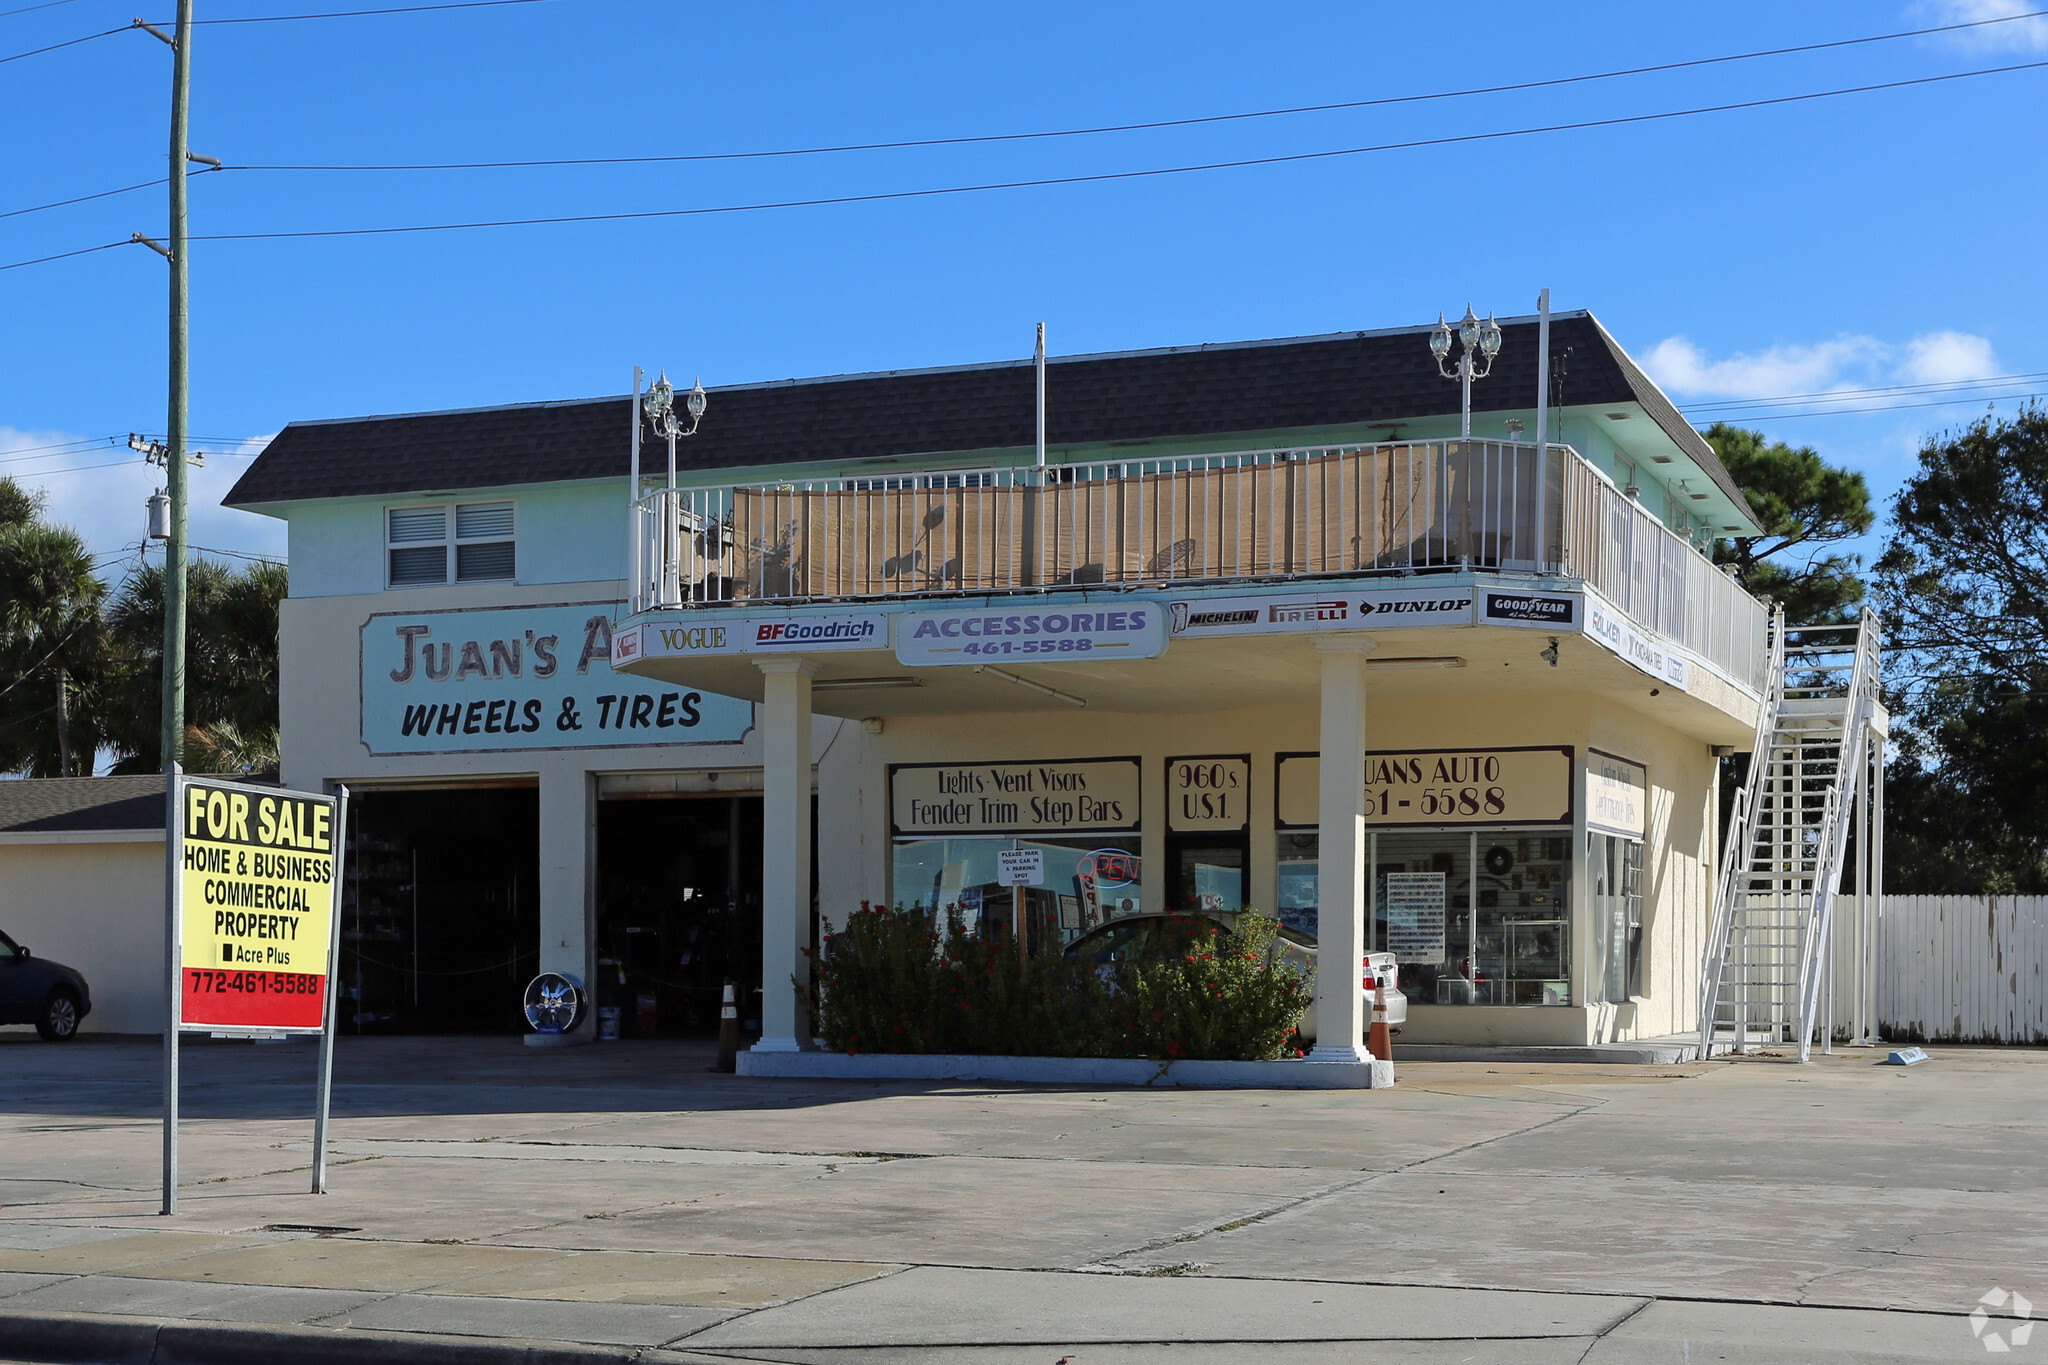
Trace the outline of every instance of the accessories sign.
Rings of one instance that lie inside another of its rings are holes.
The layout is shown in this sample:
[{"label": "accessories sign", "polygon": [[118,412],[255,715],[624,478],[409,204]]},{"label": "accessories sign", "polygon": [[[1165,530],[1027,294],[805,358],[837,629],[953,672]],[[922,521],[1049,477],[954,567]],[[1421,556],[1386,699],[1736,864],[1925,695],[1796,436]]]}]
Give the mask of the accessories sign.
[{"label": "accessories sign", "polygon": [[1465,626],[1472,624],[1474,595],[1471,588],[1386,590],[1366,593],[1323,593],[1189,599],[1169,603],[1172,635],[1192,637],[1314,632],[1348,629],[1399,629],[1417,627]]},{"label": "accessories sign", "polygon": [[1160,603],[1123,602],[1113,607],[1084,603],[1073,609],[955,609],[907,612],[897,618],[896,655],[907,666],[977,665],[1000,661],[1049,663],[1152,658],[1164,652],[1167,642],[1167,611]]},{"label": "accessories sign", "polygon": [[177,925],[180,987],[179,1022],[182,1028],[317,1033],[323,1029],[329,984],[330,936],[339,881],[334,797],[186,778],[175,778],[174,919]]}]

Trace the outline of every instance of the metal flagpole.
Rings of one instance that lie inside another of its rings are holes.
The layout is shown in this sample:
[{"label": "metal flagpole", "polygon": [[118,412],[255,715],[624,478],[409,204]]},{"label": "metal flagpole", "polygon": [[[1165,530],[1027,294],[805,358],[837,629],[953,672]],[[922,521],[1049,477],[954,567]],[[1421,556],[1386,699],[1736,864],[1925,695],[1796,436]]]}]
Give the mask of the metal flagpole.
[{"label": "metal flagpole", "polygon": [[1046,463],[1046,372],[1045,323],[1039,322],[1036,331],[1035,365],[1036,381],[1036,466],[1042,469]]},{"label": "metal flagpole", "polygon": [[181,934],[179,920],[179,885],[182,848],[182,769],[175,759],[169,763],[166,778],[166,818],[165,939],[167,1002],[163,1082],[162,1216],[175,1214],[178,1164],[177,1139],[179,1082],[179,1052],[182,994]]},{"label": "metal flagpole", "polygon": [[1550,291],[1544,287],[1538,296],[1538,390],[1536,408],[1536,454],[1535,527],[1536,569],[1538,573],[1548,572],[1547,544],[1548,454],[1549,363]]},{"label": "metal flagpole", "polygon": [[347,839],[348,787],[338,784],[332,837],[331,910],[329,954],[326,965],[325,1000],[319,1058],[311,1193],[326,1193],[327,1150],[333,1058],[337,1027],[336,988],[341,917],[341,890]]},{"label": "metal flagpole", "polygon": [[633,369],[631,459],[629,490],[629,542],[631,549],[632,586],[629,598],[629,609],[634,612],[642,611],[645,588],[643,569],[643,539],[638,504],[640,496],[641,416],[641,386],[644,375],[642,368],[636,365]]}]

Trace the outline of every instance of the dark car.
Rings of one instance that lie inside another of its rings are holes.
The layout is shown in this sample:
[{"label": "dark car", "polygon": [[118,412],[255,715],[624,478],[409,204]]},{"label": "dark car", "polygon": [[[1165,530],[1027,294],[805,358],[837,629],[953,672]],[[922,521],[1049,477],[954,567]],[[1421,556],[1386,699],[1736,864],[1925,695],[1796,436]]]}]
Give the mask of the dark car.
[{"label": "dark car", "polygon": [[63,1042],[74,1036],[80,1023],[91,1011],[90,993],[84,977],[77,970],[51,960],[34,957],[28,948],[20,946],[5,933],[0,931],[0,1024],[34,1024],[43,1039]]}]

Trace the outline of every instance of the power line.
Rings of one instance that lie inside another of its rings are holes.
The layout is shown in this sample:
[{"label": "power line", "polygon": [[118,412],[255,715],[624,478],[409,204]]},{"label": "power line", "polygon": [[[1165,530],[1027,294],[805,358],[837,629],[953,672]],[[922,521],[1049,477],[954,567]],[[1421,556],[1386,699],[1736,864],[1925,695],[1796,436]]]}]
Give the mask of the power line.
[{"label": "power line", "polygon": [[[995,191],[1100,183],[1341,158],[1373,153],[1474,143],[1545,134],[1649,123],[1696,116],[1778,106],[1850,95],[1924,86],[2048,67],[2048,60],[1679,110],[1282,155],[1128,171],[733,205],[396,226],[191,235],[189,241],[246,241],[379,236],[511,227],[677,218],[917,199]],[[131,244],[124,240],[0,266],[0,270],[16,269]]]},{"label": "power line", "polygon": [[2045,10],[1993,19],[1854,38],[1531,81],[1391,97],[1082,128],[755,151],[676,155],[545,159],[474,162],[337,165],[253,165],[239,168],[262,171],[375,172],[643,164],[744,160],[1080,137],[1379,107],[1539,89],[1898,40],[2048,15]]},{"label": "power line", "polygon": [[[1373,99],[1084,128],[741,152],[623,157],[538,159],[476,162],[333,165],[256,165],[221,168],[276,172],[359,172],[432,171],[676,163],[758,159],[1079,137],[1368,108],[1539,89],[1898,40],[2047,16],[2045,10],[1942,26],[1526,82]],[[163,183],[158,180],[0,215],[4,218],[126,193]],[[194,21],[198,23],[274,22],[282,19],[344,17],[338,14]],[[477,3],[529,3],[533,0],[473,0]],[[352,13],[377,14],[407,11],[381,10]]]},{"label": "power line", "polygon": [[2048,377],[2048,371],[1912,384],[1889,385],[1741,399],[1706,401],[1678,405],[1683,411],[1692,412],[1724,408],[1747,408],[1764,405],[1827,401],[1890,394],[1913,394],[1948,391],[1991,385],[2030,382]]},{"label": "power line", "polygon": [[[26,208],[0,212],[0,219],[9,218],[116,196],[166,184],[166,178],[160,177],[155,179],[119,188]],[[192,179],[224,169],[223,167],[204,167],[191,173],[187,178]]]},{"label": "power line", "polygon": [[0,12],[0,18],[12,17],[21,14],[56,7],[66,4],[75,2],[75,0],[44,0],[43,3],[35,4],[12,10]]},{"label": "power line", "polygon": [[1751,413],[1743,412],[1716,414],[1717,420],[1733,422],[1765,422],[1824,416],[1847,415],[1872,412],[1897,411],[2034,398],[2039,397],[2038,393],[2015,392],[2006,394],[1982,395],[1917,403],[1882,403],[1860,406],[1789,412],[1767,411]]},{"label": "power line", "polygon": [[[451,0],[445,3],[335,12],[194,20],[194,24],[219,25],[286,22],[357,17],[372,17],[424,12],[545,3],[549,0]],[[142,22],[138,19],[134,23],[0,58],[1,64],[51,52],[132,30]],[[163,26],[169,27],[169,21],[163,21]]]}]

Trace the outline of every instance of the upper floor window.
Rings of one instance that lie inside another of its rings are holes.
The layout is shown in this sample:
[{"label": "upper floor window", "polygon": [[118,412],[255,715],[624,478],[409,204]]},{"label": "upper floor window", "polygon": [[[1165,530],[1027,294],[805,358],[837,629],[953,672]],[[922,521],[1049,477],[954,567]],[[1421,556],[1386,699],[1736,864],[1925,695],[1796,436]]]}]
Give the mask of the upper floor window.
[{"label": "upper floor window", "polygon": [[514,502],[492,502],[387,508],[388,583],[392,587],[439,585],[453,582],[512,581],[516,571]]}]

